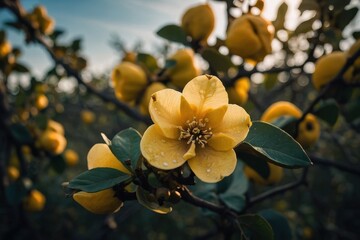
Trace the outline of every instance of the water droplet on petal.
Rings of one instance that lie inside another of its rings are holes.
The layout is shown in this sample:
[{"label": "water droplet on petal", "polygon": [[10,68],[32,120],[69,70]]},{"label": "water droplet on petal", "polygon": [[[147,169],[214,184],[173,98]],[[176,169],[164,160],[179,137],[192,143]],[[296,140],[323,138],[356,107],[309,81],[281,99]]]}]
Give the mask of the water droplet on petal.
[{"label": "water droplet on petal", "polygon": [[205,172],[210,173],[211,171],[211,169],[209,168],[205,170],[207,171]]},{"label": "water droplet on petal", "polygon": [[175,159],[172,160],[173,163],[177,163],[177,160]]},{"label": "water droplet on petal", "polygon": [[163,166],[165,166],[165,167],[169,165],[167,162],[163,162]]}]

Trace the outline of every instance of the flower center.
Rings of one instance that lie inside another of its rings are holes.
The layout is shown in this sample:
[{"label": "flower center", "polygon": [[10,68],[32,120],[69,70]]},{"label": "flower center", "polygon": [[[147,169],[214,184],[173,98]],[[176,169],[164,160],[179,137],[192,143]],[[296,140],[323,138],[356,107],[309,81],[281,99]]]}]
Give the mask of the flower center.
[{"label": "flower center", "polygon": [[211,138],[212,134],[211,127],[206,127],[207,123],[209,122],[208,118],[198,120],[195,116],[192,121],[188,120],[186,123],[185,127],[178,127],[180,130],[180,135],[178,139],[181,140],[187,140],[187,144],[196,143],[202,147],[203,148],[207,144],[207,140]]}]

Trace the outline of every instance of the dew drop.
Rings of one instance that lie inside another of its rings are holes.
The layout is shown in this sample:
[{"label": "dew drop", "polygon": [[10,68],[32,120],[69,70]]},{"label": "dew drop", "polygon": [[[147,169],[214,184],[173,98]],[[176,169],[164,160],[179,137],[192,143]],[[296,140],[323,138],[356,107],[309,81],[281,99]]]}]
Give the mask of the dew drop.
[{"label": "dew drop", "polygon": [[211,171],[211,169],[209,168],[205,170],[207,171],[205,172],[210,173]]},{"label": "dew drop", "polygon": [[177,163],[177,160],[175,159],[172,160],[173,163]]},{"label": "dew drop", "polygon": [[163,166],[165,166],[165,167],[169,165],[167,162],[163,162]]}]

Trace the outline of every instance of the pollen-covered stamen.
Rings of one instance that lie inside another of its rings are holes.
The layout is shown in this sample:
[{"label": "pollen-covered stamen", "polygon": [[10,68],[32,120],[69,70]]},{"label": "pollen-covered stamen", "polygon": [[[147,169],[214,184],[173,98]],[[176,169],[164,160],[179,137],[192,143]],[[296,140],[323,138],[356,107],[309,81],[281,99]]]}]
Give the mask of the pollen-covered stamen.
[{"label": "pollen-covered stamen", "polygon": [[211,127],[206,127],[207,124],[209,120],[207,118],[198,120],[195,116],[192,121],[188,120],[186,123],[185,127],[179,126],[180,131],[180,135],[178,139],[181,140],[187,140],[187,144],[196,143],[200,145],[201,147],[205,147],[205,145],[207,142],[207,140],[211,138],[212,134]]}]

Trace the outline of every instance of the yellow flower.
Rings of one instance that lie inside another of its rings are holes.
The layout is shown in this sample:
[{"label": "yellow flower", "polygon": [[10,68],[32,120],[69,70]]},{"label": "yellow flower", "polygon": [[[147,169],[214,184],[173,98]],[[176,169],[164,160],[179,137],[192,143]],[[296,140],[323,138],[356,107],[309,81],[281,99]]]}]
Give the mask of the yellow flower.
[{"label": "yellow flower", "polygon": [[6,41],[0,42],[0,58],[4,57],[9,54],[12,50],[12,47],[10,42],[5,40]]},{"label": "yellow flower", "polygon": [[150,114],[154,124],[146,130],[140,144],[141,150],[143,155],[151,165],[157,168],[165,170],[175,169],[187,162],[192,170],[199,179],[205,182],[218,182],[224,177],[229,175],[234,171],[237,161],[235,152],[233,148],[245,139],[251,125],[250,117],[244,109],[237,105],[228,104],[228,96],[222,83],[217,77],[209,75],[201,75],[191,80],[184,88],[182,94],[172,89],[166,89],[159,91],[152,95],[149,107]]},{"label": "yellow flower", "polygon": [[[97,214],[102,214],[111,213],[115,212],[119,210],[123,204],[123,202],[115,196],[115,191],[111,188],[92,193],[82,191],[78,192],[73,195],[74,200],[86,209],[91,212]],[[95,144],[90,150],[87,157],[88,165],[88,170],[101,167],[113,168],[125,173],[131,174],[113,154],[110,149],[106,144]]]},{"label": "yellow flower", "polygon": [[67,149],[64,153],[65,161],[68,166],[73,166],[77,165],[79,161],[79,157],[76,151],[75,151],[71,149]]}]

